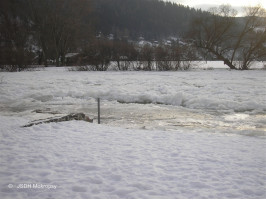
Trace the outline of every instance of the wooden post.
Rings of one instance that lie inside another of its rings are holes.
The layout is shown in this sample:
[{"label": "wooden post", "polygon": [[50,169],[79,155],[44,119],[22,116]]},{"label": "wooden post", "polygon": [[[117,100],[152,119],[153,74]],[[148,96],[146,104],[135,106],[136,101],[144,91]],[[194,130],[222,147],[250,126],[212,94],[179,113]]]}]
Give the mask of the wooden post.
[{"label": "wooden post", "polygon": [[98,124],[100,124],[100,98],[97,98],[98,104]]}]

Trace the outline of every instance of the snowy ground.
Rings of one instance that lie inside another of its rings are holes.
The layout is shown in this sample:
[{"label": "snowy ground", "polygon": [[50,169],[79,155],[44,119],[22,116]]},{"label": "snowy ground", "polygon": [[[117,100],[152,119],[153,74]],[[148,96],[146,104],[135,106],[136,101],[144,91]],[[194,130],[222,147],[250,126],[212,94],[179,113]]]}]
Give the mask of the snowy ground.
[{"label": "snowy ground", "polygon": [[[5,198],[266,198],[266,97],[266,70],[230,71],[225,69],[203,70],[195,70],[184,72],[70,72],[62,68],[51,68],[44,71],[0,74],[0,197]],[[96,97],[101,97],[102,125],[76,121],[38,125],[28,128],[20,127],[34,120],[65,115],[70,113],[83,112],[96,119],[97,113]]]}]

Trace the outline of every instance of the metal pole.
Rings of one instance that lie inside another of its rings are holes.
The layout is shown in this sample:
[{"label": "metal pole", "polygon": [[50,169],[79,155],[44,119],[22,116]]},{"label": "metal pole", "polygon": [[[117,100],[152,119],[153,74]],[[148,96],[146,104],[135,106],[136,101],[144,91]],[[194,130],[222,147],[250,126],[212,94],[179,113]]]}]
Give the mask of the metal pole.
[{"label": "metal pole", "polygon": [[100,124],[100,98],[97,98],[98,104],[98,124]]}]

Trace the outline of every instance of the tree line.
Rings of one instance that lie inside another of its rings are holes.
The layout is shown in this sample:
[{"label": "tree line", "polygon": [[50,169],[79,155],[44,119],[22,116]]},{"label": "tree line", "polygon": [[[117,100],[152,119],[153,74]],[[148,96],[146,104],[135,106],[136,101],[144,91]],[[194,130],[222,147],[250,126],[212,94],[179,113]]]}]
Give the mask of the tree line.
[{"label": "tree line", "polygon": [[88,47],[88,43],[96,39],[96,35],[100,32],[104,35],[113,34],[115,39],[124,40],[135,40],[142,35],[145,39],[156,38],[162,38],[171,35],[176,35],[186,30],[186,25],[191,18],[197,12],[193,9],[179,5],[155,0],[62,0],[0,0],[0,38],[1,42],[0,55],[0,65],[11,68],[9,70],[20,70],[33,63],[47,65],[54,61],[55,66],[66,65],[66,54],[70,52],[80,52]]},{"label": "tree line", "polygon": [[[111,61],[116,61],[118,70],[126,70],[135,61],[133,68],[139,70],[172,70],[181,69],[181,63],[189,60],[208,59],[221,60],[232,69],[249,69],[253,61],[266,59],[266,13],[261,6],[247,7],[245,16],[236,18],[236,11],[228,5],[223,5],[205,12],[169,2],[165,2],[158,0],[49,0],[0,0],[0,67],[10,71],[20,71],[33,64],[46,66],[50,64],[58,66],[64,66],[68,64],[90,66],[91,70],[107,70]],[[139,46],[136,42],[140,36],[151,41],[158,40],[159,42],[170,36],[183,39],[183,43],[173,42],[169,45],[149,45]],[[72,57],[67,55],[69,53],[77,53]],[[112,39],[108,38],[111,33]]]},{"label": "tree line", "polygon": [[[174,41],[170,44],[165,44],[163,43],[155,45],[148,43],[144,45],[136,45],[136,43],[129,42],[126,40],[109,40],[105,38],[99,38],[93,41],[92,41],[84,48],[80,54],[73,58],[74,63],[81,67],[75,68],[78,70],[85,71],[89,70],[96,71],[104,71],[108,70],[112,62],[114,63],[115,69],[123,71],[128,70],[139,70],[150,71],[155,70],[159,71],[180,70],[184,70],[189,68],[192,60],[196,60],[197,56],[196,51],[192,45],[190,44],[179,43],[179,41]],[[69,65],[73,65],[72,63]]]}]

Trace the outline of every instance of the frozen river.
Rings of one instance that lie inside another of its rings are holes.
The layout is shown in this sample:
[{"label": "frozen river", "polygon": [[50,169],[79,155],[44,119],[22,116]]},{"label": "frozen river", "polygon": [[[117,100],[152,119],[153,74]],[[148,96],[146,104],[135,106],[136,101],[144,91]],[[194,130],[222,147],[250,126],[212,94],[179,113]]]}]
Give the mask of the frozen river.
[{"label": "frozen river", "polygon": [[70,72],[64,68],[49,68],[43,71],[14,73],[1,73],[0,103],[1,115],[25,117],[28,121],[73,113],[83,112],[93,119],[97,124],[97,105],[96,98],[101,98],[101,122],[108,125],[121,127],[154,130],[170,130],[189,129],[193,131],[236,133],[247,135],[264,136],[266,129],[266,70],[232,71],[225,69],[203,70],[195,70],[183,72]]},{"label": "frozen river", "polygon": [[[235,113],[204,110],[200,109],[200,110],[186,108],[178,106],[155,104],[136,104],[132,103],[128,104],[124,104],[113,102],[103,101],[101,104],[101,123],[112,126],[116,126],[126,128],[132,128],[152,130],[174,130],[187,129],[198,132],[205,131],[215,133],[217,132],[232,133],[254,136],[266,136],[266,117],[265,113],[258,113],[254,114],[245,112],[246,113]],[[90,107],[78,110],[92,115],[96,124],[97,122],[97,102],[94,104],[90,105]]]}]

